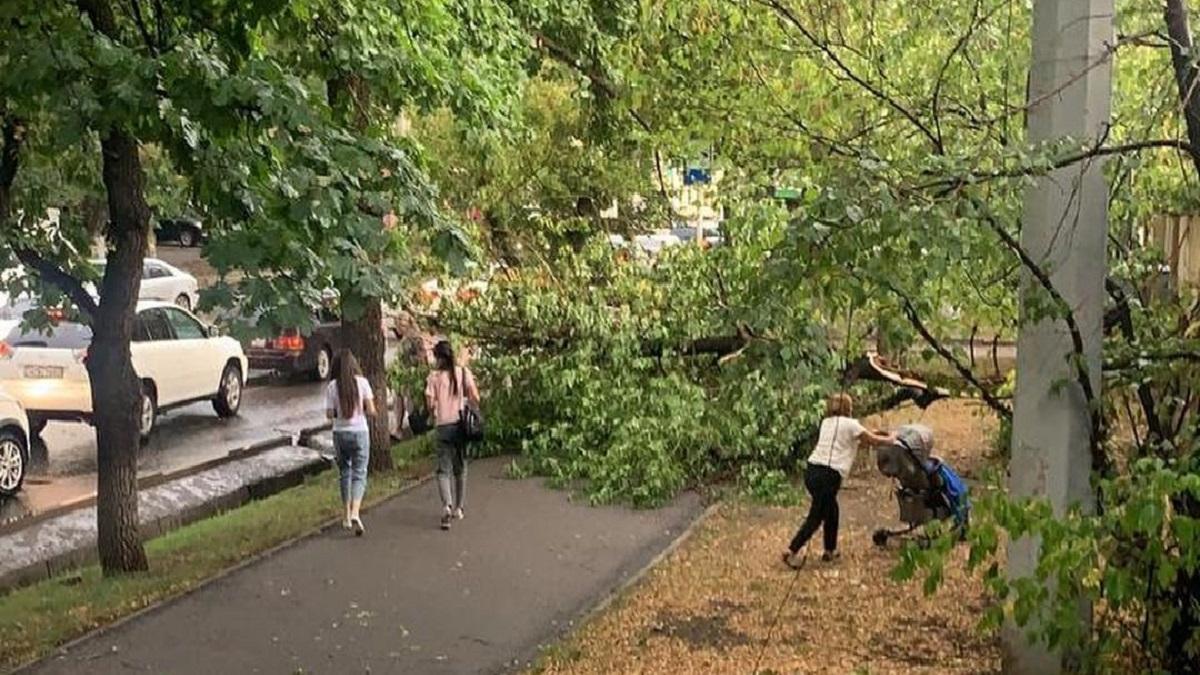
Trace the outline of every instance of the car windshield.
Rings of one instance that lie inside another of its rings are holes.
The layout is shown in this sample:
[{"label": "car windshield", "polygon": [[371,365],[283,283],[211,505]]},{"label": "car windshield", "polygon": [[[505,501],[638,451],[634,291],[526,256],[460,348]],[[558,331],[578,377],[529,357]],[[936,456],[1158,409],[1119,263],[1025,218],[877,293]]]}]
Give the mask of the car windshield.
[{"label": "car windshield", "polygon": [[90,344],[93,335],[89,326],[76,323],[62,323],[48,328],[23,327],[20,322],[11,322],[0,328],[0,338],[15,350],[24,347],[59,349],[86,349]]}]

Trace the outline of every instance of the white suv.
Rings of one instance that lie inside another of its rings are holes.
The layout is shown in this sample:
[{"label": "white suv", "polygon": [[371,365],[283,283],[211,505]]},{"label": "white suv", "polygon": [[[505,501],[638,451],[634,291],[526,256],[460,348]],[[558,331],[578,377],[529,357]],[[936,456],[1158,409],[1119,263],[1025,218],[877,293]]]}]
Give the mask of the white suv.
[{"label": "white suv", "polygon": [[[134,367],[142,383],[143,395],[139,426],[143,439],[151,435],[159,411],[209,399],[219,417],[232,417],[239,412],[248,365],[240,344],[232,338],[215,335],[189,312],[169,302],[140,302],[137,308],[131,352]],[[48,420],[91,421],[92,393],[85,364],[92,331],[82,324],[62,323],[47,331],[24,329],[19,321],[0,322],[0,384],[26,408],[32,433],[39,434]]]},{"label": "white suv", "polygon": [[7,497],[12,496],[20,490],[24,480],[29,460],[29,437],[26,414],[19,403],[4,391],[0,389],[0,496]]}]

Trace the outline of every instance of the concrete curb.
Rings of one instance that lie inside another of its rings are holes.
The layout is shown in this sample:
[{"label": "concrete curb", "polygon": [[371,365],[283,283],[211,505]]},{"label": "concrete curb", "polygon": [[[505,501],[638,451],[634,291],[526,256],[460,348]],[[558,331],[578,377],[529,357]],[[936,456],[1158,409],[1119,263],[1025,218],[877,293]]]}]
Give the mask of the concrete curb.
[{"label": "concrete curb", "polygon": [[609,590],[597,602],[570,621],[565,629],[559,631],[553,642],[540,645],[532,652],[515,659],[509,666],[494,672],[501,673],[513,673],[522,672],[534,666],[547,647],[569,638],[608,609],[615,602],[643,582],[648,574],[689,540],[696,530],[718,510],[723,502],[718,501],[709,505],[702,511],[665,547],[627,578]]},{"label": "concrete curb", "polygon": [[[36,666],[55,658],[81,644],[92,639],[98,638],[131,622],[161,610],[168,605],[202,590],[211,585],[243,570],[266,560],[277,554],[340,525],[341,521],[339,517],[334,517],[318,526],[240,561],[199,582],[193,587],[181,593],[165,597],[134,612],[68,641],[44,656],[20,665],[11,671],[12,675],[23,673]],[[369,512],[429,482],[434,476],[430,473],[416,478],[410,483],[403,486],[393,494],[365,508],[364,511]]]},{"label": "concrete curb", "polygon": [[[275,448],[291,445],[292,436],[275,436],[270,438],[230,450],[225,456],[219,457],[171,472],[149,474],[138,479],[138,491],[161,485],[169,481],[187,477],[232,461],[252,456]],[[30,526],[79,509],[90,507],[96,505],[96,497],[94,493],[39,513],[0,524],[0,536],[13,533]],[[332,429],[330,422],[299,429],[300,446],[315,435]],[[0,589],[4,588],[4,584],[0,582]]]},{"label": "concrete curb", "polygon": [[[213,497],[200,504],[144,522],[139,526],[144,540],[155,538],[186,525],[299,485],[309,476],[328,470],[331,465],[327,460],[321,459],[249,483],[230,493]],[[95,561],[98,557],[94,540],[85,545],[69,549],[9,570],[0,577],[0,595],[65,573]],[[273,449],[291,445],[292,436],[271,438],[233,451],[223,457],[167,475],[152,475],[139,482],[139,492],[175,480],[179,480],[230,462],[255,456]],[[94,507],[95,496],[81,500],[57,510],[11,523],[0,529],[0,535],[11,534],[49,519],[66,515],[75,510]],[[302,429],[301,437],[307,439],[327,428],[327,424]]]}]

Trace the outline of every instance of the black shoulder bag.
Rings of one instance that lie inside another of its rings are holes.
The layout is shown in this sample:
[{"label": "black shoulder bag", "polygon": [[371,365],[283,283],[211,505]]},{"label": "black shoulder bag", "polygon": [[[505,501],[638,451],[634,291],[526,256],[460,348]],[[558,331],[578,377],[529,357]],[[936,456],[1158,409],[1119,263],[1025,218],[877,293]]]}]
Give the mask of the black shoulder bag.
[{"label": "black shoulder bag", "polygon": [[468,399],[465,390],[465,376],[460,372],[459,381],[459,392],[463,399],[463,403],[459,418],[459,428],[464,440],[468,443],[476,443],[482,441],[484,437],[484,418],[478,405]]}]

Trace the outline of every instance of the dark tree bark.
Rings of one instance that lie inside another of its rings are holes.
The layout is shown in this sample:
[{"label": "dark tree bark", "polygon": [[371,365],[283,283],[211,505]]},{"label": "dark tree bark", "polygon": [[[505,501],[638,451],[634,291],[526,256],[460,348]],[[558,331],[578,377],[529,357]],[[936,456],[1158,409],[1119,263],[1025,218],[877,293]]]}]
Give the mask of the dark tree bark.
[{"label": "dark tree bark", "polygon": [[343,318],[343,334],[346,346],[354,353],[373,390],[377,414],[370,422],[371,451],[370,456],[370,469],[374,471],[391,471],[394,467],[391,454],[391,438],[387,394],[386,341],[382,326],[382,302],[377,298],[367,298],[366,308],[361,317],[353,320]]},{"label": "dark tree bark", "polygon": [[[1193,165],[1200,177],[1200,76],[1200,69],[1193,59],[1194,40],[1190,30],[1187,0],[1165,0],[1164,13],[1175,75],[1184,117]],[[1179,612],[1168,631],[1166,650],[1166,671],[1174,673],[1200,673],[1200,662],[1187,650],[1200,623],[1200,575],[1192,573],[1180,573],[1173,589],[1167,595],[1168,605],[1178,608]],[[1200,514],[1200,502],[1187,495],[1180,495],[1172,500],[1178,513],[1194,517]],[[1158,426],[1157,433],[1161,438],[1166,432],[1160,427],[1153,399],[1147,391],[1143,396],[1143,387],[1139,387],[1138,393],[1148,420]]]},{"label": "dark tree bark", "polygon": [[[101,300],[92,317],[93,338],[86,365],[92,385],[93,419],[96,429],[98,453],[97,508],[99,559],[106,575],[149,569],[139,531],[136,465],[140,440],[138,420],[142,388],[133,366],[130,349],[133,321],[149,234],[149,209],[144,196],[145,179],[136,138],[114,125],[101,139],[103,182],[107,193],[110,222],[107,231],[109,254],[100,290]],[[80,5],[96,29],[115,41],[120,38],[111,6],[106,0],[80,0]]]},{"label": "dark tree bark", "polygon": [[1189,21],[1187,0],[1165,0],[1164,16],[1168,34],[1172,59],[1190,147],[1190,156],[1198,174],[1200,174],[1200,91],[1198,85],[1200,78],[1200,69],[1192,57],[1194,43]]},{"label": "dark tree bark", "polygon": [[130,349],[134,312],[140,287],[142,266],[148,243],[149,209],[144,199],[144,179],[136,140],[124,132],[114,129],[102,140],[103,173],[112,219],[107,233],[110,250],[102,284],[101,301],[92,322],[93,336],[87,367],[92,384],[93,420],[96,428],[98,453],[98,540],[100,561],[106,574],[145,570],[148,565],[138,530],[137,456],[140,440],[138,418],[143,388],[133,367]]}]

